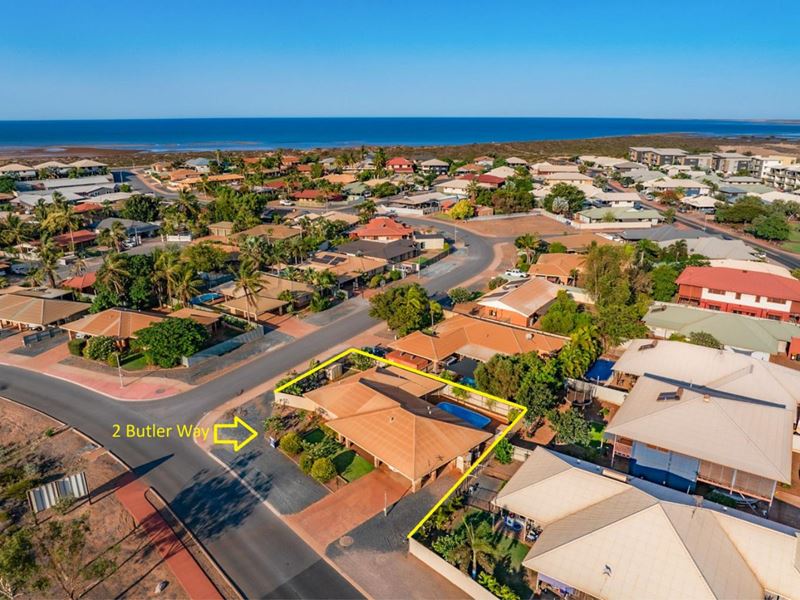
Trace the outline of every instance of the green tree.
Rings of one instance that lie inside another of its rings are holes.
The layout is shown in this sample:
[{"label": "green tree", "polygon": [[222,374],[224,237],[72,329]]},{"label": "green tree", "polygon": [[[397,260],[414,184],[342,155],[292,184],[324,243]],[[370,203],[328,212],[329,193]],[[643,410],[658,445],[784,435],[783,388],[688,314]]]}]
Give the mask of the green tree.
[{"label": "green tree", "polygon": [[159,210],[161,199],[150,195],[135,194],[125,200],[119,214],[127,219],[143,222],[149,222],[156,221],[159,217]]},{"label": "green tree", "polygon": [[279,444],[280,449],[287,453],[287,454],[294,455],[298,454],[303,448],[301,439],[298,433],[292,431],[281,437]]},{"label": "green tree", "polygon": [[756,217],[753,221],[750,230],[758,238],[775,241],[783,241],[788,239],[791,233],[791,228],[786,217],[776,212],[773,212],[767,215],[763,215]]},{"label": "green tree", "polygon": [[575,186],[564,183],[557,183],[550,188],[550,190],[543,200],[543,207],[550,212],[555,212],[554,205],[557,199],[562,199],[566,202],[567,212],[574,213],[581,210],[586,199],[585,193]]},{"label": "green tree", "polygon": [[561,444],[575,444],[583,446],[588,446],[591,440],[589,423],[575,410],[571,408],[562,412],[555,410],[551,411],[548,417],[551,426],[556,435],[556,441]]},{"label": "green tree", "polygon": [[386,321],[389,328],[401,336],[406,335],[411,332],[429,327],[442,318],[443,314],[441,307],[438,303],[429,299],[426,290],[417,283],[390,288],[370,299],[370,316]]},{"label": "green tree", "polygon": [[314,462],[310,472],[311,476],[318,481],[324,483],[336,476],[336,468],[330,457],[323,457],[321,458],[317,458]]},{"label": "green tree", "polygon": [[525,369],[523,363],[519,358],[501,354],[494,354],[489,361],[479,364],[474,373],[476,385],[479,390],[498,397],[510,399],[515,397],[522,381]]},{"label": "green tree", "polygon": [[536,429],[541,423],[548,413],[555,405],[557,401],[557,397],[552,390],[550,385],[536,380],[535,376],[526,376],[523,380],[515,397],[516,402],[524,406],[527,410],[523,419],[526,425],[531,428]]},{"label": "green tree", "polygon": [[524,252],[526,261],[528,264],[532,264],[537,251],[541,248],[541,239],[536,232],[522,235],[517,237],[514,242],[516,247]]},{"label": "green tree", "polygon": [[472,293],[466,288],[460,287],[456,287],[449,290],[448,295],[453,304],[456,304],[468,302],[472,297]]},{"label": "green tree", "polygon": [[592,320],[590,313],[586,312],[564,289],[558,292],[555,300],[550,306],[545,314],[541,319],[539,323],[543,331],[564,335],[569,335],[578,328],[590,324]]},{"label": "green tree", "polygon": [[99,361],[106,361],[111,354],[117,350],[116,344],[114,338],[106,336],[94,336],[89,339],[84,350],[87,359]]},{"label": "green tree", "polygon": [[463,220],[473,217],[475,212],[474,207],[468,200],[460,200],[450,209],[449,213],[451,217],[457,220]]},{"label": "green tree", "polygon": [[656,267],[651,271],[652,291],[654,300],[665,302],[671,301],[677,291],[678,287],[675,282],[679,274],[678,270],[673,266],[668,264],[663,264]]},{"label": "green tree", "polygon": [[358,211],[359,219],[361,223],[367,223],[377,212],[377,207],[374,201],[370,199],[366,199],[363,203],[360,204],[356,207]]},{"label": "green tree", "polygon": [[715,221],[723,223],[751,223],[758,217],[768,214],[768,209],[759,197],[748,195],[736,200],[733,204],[717,203],[715,214]]},{"label": "green tree", "polygon": [[476,524],[474,519],[470,519],[465,516],[463,524],[466,533],[465,542],[471,556],[471,575],[474,580],[477,576],[477,567],[479,556],[483,556],[488,560],[492,560],[496,552],[493,540],[491,525],[486,521],[482,520]]},{"label": "green tree", "polygon": [[118,298],[123,296],[129,280],[130,274],[127,269],[128,268],[126,256],[115,252],[112,252],[104,256],[102,265],[97,273],[97,281],[103,286],[114,293]]},{"label": "green tree", "polygon": [[718,339],[711,334],[703,331],[696,332],[691,332],[687,341],[692,344],[717,349],[723,349],[723,344]]},{"label": "green tree", "polygon": [[42,591],[46,585],[46,581],[39,577],[39,568],[30,534],[27,530],[18,530],[11,533],[5,533],[0,539],[0,594],[6,598],[12,600],[23,592]]},{"label": "green tree", "polygon": [[501,464],[510,464],[513,459],[513,446],[504,436],[495,447],[494,451],[497,461]]},{"label": "green tree", "polygon": [[162,321],[157,322],[137,332],[136,347],[143,351],[149,363],[164,368],[169,368],[179,365],[182,356],[191,356],[200,350],[208,340],[209,334],[205,327],[191,319],[183,318],[168,318]]}]

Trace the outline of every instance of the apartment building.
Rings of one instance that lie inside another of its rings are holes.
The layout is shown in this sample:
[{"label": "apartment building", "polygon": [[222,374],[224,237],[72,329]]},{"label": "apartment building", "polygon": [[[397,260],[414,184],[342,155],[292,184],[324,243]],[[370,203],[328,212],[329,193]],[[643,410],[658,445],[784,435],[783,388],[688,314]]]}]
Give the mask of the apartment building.
[{"label": "apartment building", "polygon": [[675,148],[629,147],[629,157],[631,161],[645,164],[651,167],[656,167],[675,164],[682,164],[681,161],[688,153],[683,150]]}]

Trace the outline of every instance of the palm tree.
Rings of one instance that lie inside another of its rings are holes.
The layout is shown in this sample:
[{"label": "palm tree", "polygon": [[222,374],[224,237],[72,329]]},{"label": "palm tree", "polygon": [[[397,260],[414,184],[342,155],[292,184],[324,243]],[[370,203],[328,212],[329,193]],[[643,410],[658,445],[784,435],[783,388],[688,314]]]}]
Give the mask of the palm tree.
[{"label": "palm tree", "polygon": [[47,237],[42,238],[39,254],[40,265],[38,270],[34,273],[33,280],[40,283],[46,280],[50,287],[56,287],[56,273],[58,266],[58,260],[63,254],[48,235]]},{"label": "palm tree", "polygon": [[471,201],[474,204],[477,198],[477,196],[480,190],[477,178],[473,178],[470,182],[467,188],[468,193]]},{"label": "palm tree", "polygon": [[333,288],[338,286],[338,279],[335,274],[328,269],[323,269],[325,270],[318,271],[314,274],[313,279],[314,284],[319,288],[323,296],[327,295]]},{"label": "palm tree", "polygon": [[78,277],[82,275],[86,272],[86,261],[82,255],[77,255],[75,259],[70,268],[70,273],[71,277]]},{"label": "palm tree", "polygon": [[187,306],[190,300],[199,293],[199,286],[202,285],[202,280],[198,278],[195,271],[187,265],[185,263],[176,278],[174,286],[174,296],[181,302],[182,306]]},{"label": "palm tree", "polygon": [[[155,258],[154,263],[154,276],[157,281],[164,283],[166,292],[166,299],[168,303],[173,298],[174,290],[183,268],[178,255],[172,248],[160,252]],[[162,297],[159,293],[159,302],[162,306]]]},{"label": "palm tree", "polygon": [[54,203],[45,219],[41,224],[42,228],[52,233],[68,231],[70,235],[70,249],[71,253],[75,254],[74,232],[80,225],[80,219],[70,205],[62,202]]},{"label": "palm tree", "polygon": [[97,276],[97,280],[102,284],[114,292],[119,296],[123,295],[127,281],[130,275],[127,269],[127,261],[125,256],[116,252],[112,252],[104,256],[102,265],[98,271]]},{"label": "palm tree", "polygon": [[531,234],[525,234],[516,238],[515,241],[515,246],[521,250],[523,250],[525,254],[527,263],[532,263],[532,256],[539,247],[541,243],[541,239],[539,238],[538,233],[535,232]]},{"label": "palm tree", "polygon": [[376,214],[377,210],[376,204],[372,199],[367,199],[357,207],[358,211],[359,219],[361,223],[366,223]]},{"label": "palm tree", "polygon": [[465,517],[463,521],[466,533],[465,542],[471,556],[471,575],[474,580],[477,575],[477,564],[479,555],[486,557],[492,557],[495,553],[495,547],[491,538],[491,529],[485,521],[477,525],[471,522]]},{"label": "palm tree", "polygon": [[[243,291],[247,306],[248,323],[256,320],[256,295],[262,286],[261,279],[261,274],[253,263],[249,261],[244,261],[240,263],[239,271],[235,275],[235,283],[234,292]],[[250,319],[252,309],[253,320]]]},{"label": "palm tree", "polygon": [[240,260],[248,260],[253,262],[259,269],[268,262],[271,254],[271,248],[269,242],[266,238],[258,236],[245,236],[238,243]]},{"label": "palm tree", "polygon": [[16,247],[28,238],[25,225],[19,216],[11,213],[9,213],[2,225],[2,241],[11,248],[13,252]]},{"label": "palm tree", "polygon": [[113,249],[117,252],[121,252],[123,248],[123,244],[128,238],[127,230],[123,224],[119,221],[114,221],[110,228],[105,228],[101,230],[98,236],[98,243]]}]

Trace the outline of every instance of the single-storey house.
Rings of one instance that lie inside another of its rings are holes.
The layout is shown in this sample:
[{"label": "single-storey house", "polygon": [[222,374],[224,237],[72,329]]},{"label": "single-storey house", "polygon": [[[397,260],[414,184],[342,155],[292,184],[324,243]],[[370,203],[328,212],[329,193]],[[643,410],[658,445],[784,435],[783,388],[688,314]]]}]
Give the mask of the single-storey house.
[{"label": "single-storey house", "polygon": [[456,305],[455,310],[475,317],[526,328],[531,328],[534,324],[547,310],[556,297],[561,288],[557,285],[543,278],[534,278],[521,282],[511,282],[487,293],[475,302],[464,303]]},{"label": "single-storey house", "polygon": [[69,321],[88,311],[90,304],[86,303],[57,299],[24,295],[17,293],[0,294],[0,327],[14,327],[20,330],[29,329],[43,329],[50,326],[59,325],[63,327]]},{"label": "single-storey house", "polygon": [[560,253],[554,253],[550,254],[541,254],[536,263],[530,266],[528,273],[533,277],[539,277],[544,278],[553,283],[564,285],[572,286],[576,285],[580,275],[583,271],[586,260],[584,256],[578,254]]}]

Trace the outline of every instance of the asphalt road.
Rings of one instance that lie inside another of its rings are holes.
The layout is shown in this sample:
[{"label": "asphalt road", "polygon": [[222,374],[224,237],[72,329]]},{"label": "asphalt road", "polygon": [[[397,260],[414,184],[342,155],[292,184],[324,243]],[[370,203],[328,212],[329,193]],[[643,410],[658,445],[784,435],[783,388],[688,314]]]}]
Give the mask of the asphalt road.
[{"label": "asphalt road", "polygon": [[[311,335],[286,345],[185,394],[159,401],[132,403],[118,402],[89,390],[30,371],[0,366],[0,395],[41,410],[83,431],[119,456],[164,497],[248,598],[350,598],[359,596],[358,592],[237,480],[226,472],[191,441],[178,439],[122,439],[112,437],[113,424],[144,426],[153,423],[167,425],[194,423],[205,413],[236,395],[240,389],[247,389],[285,372],[296,365],[330,353],[331,348],[346,341],[374,324],[365,305]],[[470,245],[451,258],[454,267],[442,270],[433,280],[427,279],[423,283],[429,291],[442,293],[486,269],[493,257],[492,248],[483,238],[461,230],[458,238]],[[268,485],[259,493],[268,497]]]}]

